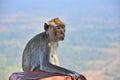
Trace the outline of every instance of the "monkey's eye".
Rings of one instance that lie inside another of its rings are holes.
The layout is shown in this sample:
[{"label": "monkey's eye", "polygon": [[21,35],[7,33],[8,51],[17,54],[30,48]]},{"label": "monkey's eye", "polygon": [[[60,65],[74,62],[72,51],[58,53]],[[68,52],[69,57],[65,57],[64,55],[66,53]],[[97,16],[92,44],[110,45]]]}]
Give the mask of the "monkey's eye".
[{"label": "monkey's eye", "polygon": [[58,25],[57,29],[61,29],[60,25],[59,27]]}]

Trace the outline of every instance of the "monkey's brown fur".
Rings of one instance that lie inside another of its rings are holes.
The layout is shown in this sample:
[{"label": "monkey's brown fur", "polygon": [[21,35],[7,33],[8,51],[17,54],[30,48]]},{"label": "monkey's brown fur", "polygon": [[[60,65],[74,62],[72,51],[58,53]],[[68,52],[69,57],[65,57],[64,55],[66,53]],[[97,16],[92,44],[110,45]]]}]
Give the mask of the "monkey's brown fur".
[{"label": "monkey's brown fur", "polygon": [[29,41],[24,50],[22,59],[22,63],[23,71],[34,71],[41,70],[45,71],[58,73],[71,76],[74,77],[82,76],[81,74],[77,73],[61,67],[57,65],[59,65],[57,54],[58,44],[58,43],[60,40],[64,40],[65,34],[65,24],[60,21],[59,18],[56,18],[52,20],[47,24],[46,22],[44,25],[45,32],[39,34],[34,37]]}]

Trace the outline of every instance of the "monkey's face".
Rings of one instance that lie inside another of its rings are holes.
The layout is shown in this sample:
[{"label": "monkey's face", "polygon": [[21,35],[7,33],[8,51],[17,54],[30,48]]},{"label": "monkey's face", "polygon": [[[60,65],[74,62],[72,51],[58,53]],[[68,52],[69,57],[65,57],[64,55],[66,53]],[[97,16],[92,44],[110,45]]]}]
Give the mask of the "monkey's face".
[{"label": "monkey's face", "polygon": [[55,35],[58,41],[60,40],[64,40],[65,34],[65,26],[64,26],[58,25],[60,26],[56,26],[55,29]]},{"label": "monkey's face", "polygon": [[44,28],[45,30],[49,35],[51,41],[57,41],[64,40],[65,34],[65,24],[61,22],[63,21],[59,20],[59,18],[56,18],[54,19],[50,21],[49,21],[48,25],[47,23],[44,24]]}]

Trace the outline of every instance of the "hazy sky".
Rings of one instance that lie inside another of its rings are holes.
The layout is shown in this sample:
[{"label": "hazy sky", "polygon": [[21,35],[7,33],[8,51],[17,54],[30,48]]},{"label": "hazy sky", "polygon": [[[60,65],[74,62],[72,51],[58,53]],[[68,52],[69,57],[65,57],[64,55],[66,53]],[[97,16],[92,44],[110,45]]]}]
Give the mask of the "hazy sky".
[{"label": "hazy sky", "polygon": [[[120,22],[120,0],[0,0],[0,23],[2,23],[1,26],[6,26],[2,24],[11,22],[10,23],[14,22],[21,23],[19,22],[27,23],[34,22],[47,21],[55,17],[60,17],[64,21],[70,26],[77,24],[79,24],[75,26],[82,26],[87,27],[88,25],[91,26],[92,23],[92,27],[93,26],[97,26],[101,25],[106,24],[105,27],[107,24],[107,27],[112,25],[113,26],[119,26]],[[90,22],[91,24],[89,24]]]},{"label": "hazy sky", "polygon": [[88,16],[113,16],[117,17],[119,16],[120,18],[120,5],[119,7],[120,1],[118,0],[1,0],[0,3],[0,13],[3,14],[13,14],[17,13],[22,14],[20,13],[28,15],[30,14],[42,16],[55,16],[53,15],[59,16],[59,15],[63,16],[70,15],[71,17]]}]

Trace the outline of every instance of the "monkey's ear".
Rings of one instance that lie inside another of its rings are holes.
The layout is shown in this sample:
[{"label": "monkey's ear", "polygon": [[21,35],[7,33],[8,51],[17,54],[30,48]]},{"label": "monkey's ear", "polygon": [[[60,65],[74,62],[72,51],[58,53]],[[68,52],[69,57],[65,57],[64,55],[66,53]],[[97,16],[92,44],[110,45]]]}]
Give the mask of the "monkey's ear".
[{"label": "monkey's ear", "polygon": [[44,30],[47,31],[49,27],[50,26],[46,23],[44,23]]}]

